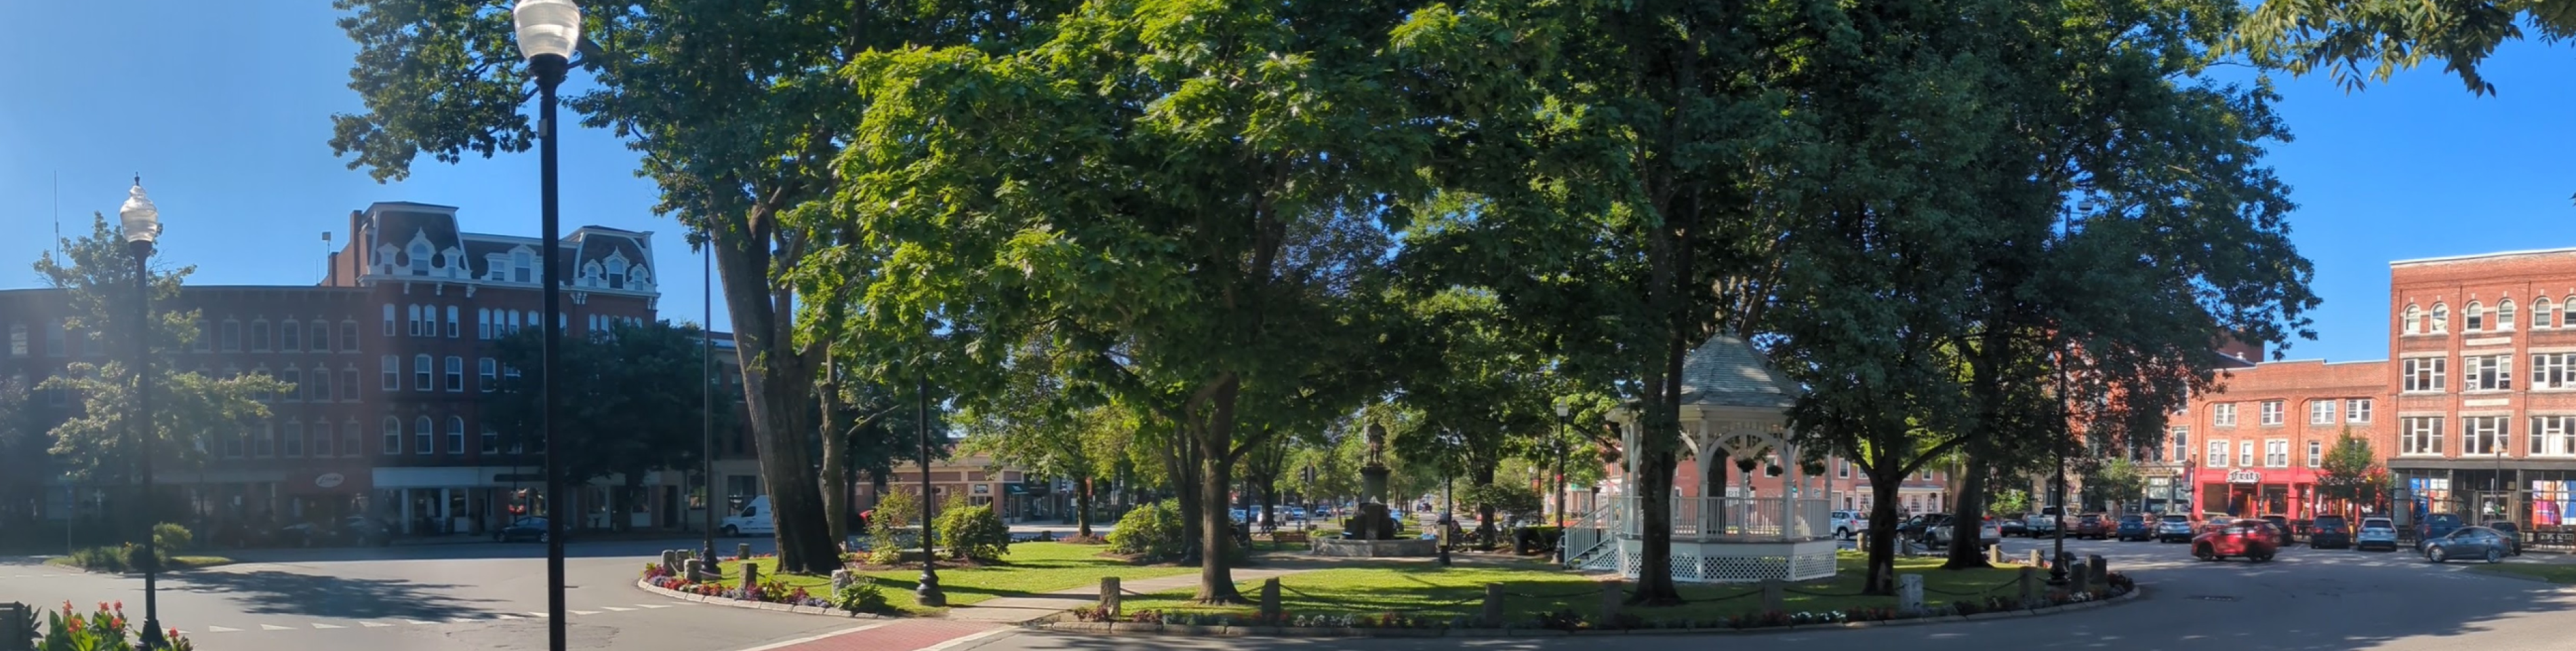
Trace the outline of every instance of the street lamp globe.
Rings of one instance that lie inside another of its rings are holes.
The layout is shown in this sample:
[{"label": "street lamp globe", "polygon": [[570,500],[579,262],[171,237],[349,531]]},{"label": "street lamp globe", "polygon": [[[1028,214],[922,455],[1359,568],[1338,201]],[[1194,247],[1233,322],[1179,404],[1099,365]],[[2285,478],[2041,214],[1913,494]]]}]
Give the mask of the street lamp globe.
[{"label": "street lamp globe", "polygon": [[155,242],[161,228],[156,207],[138,181],[129,191],[129,197],[120,208],[120,218],[124,237],[129,244],[150,245]]},{"label": "street lamp globe", "polygon": [[1561,418],[1564,418],[1570,415],[1570,404],[1560,402],[1554,406],[1555,414]]},{"label": "street lamp globe", "polygon": [[524,58],[532,64],[546,57],[551,56],[567,62],[579,39],[581,18],[577,5],[571,0],[519,0],[512,9],[518,46]]}]

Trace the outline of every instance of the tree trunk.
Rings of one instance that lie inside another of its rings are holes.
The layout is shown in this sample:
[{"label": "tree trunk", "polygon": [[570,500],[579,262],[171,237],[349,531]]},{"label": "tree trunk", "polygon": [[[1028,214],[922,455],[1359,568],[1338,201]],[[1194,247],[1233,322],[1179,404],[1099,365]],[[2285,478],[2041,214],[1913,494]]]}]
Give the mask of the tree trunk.
[{"label": "tree trunk", "polygon": [[1628,601],[1630,605],[1663,606],[1680,604],[1677,588],[1671,577],[1671,545],[1673,506],[1672,491],[1673,477],[1678,455],[1672,450],[1652,450],[1646,453],[1633,479],[1640,508],[1638,515],[1641,521],[1642,546],[1636,592]]},{"label": "tree trunk", "polygon": [[[1495,510],[1490,502],[1477,504],[1480,523],[1477,534],[1481,543],[1489,547],[1495,544],[1498,531],[1494,523]],[[1493,486],[1497,469],[1491,465],[1471,471],[1471,486],[1480,488]]]},{"label": "tree trunk", "polygon": [[1087,539],[1094,537],[1091,525],[1091,509],[1094,496],[1093,481],[1087,477],[1081,479],[1076,499],[1075,519],[1077,526],[1077,536]]},{"label": "tree trunk", "polygon": [[[1884,596],[1896,594],[1893,561],[1898,523],[1897,505],[1903,475],[1873,470],[1868,473],[1872,483],[1873,503],[1869,520],[1863,594]],[[1882,461],[1872,466],[1891,463]]]},{"label": "tree trunk", "polygon": [[1962,464],[1966,467],[1957,487],[1952,540],[1943,569],[1968,569],[1993,567],[1981,549],[1982,519],[1985,507],[1987,477],[1991,470],[1988,464],[1976,461],[1977,455],[1967,455],[1969,460]]},{"label": "tree trunk", "polygon": [[[730,317],[736,326],[737,351],[761,474],[771,499],[780,572],[823,574],[839,567],[837,552],[829,536],[814,470],[814,459],[804,437],[812,430],[810,401],[805,399],[814,378],[811,362],[792,344],[794,291],[771,287],[772,243],[767,233],[718,230],[715,249]],[[748,222],[760,225],[775,215],[755,213]]]},{"label": "tree trunk", "polygon": [[834,373],[835,369],[827,363],[822,373],[823,381],[818,387],[822,404],[819,413],[819,426],[822,461],[819,477],[821,483],[820,496],[825,515],[827,538],[834,543],[846,540],[849,533],[850,502],[852,493],[848,472],[850,449],[846,424],[840,420],[846,406],[840,399],[842,386]]},{"label": "tree trunk", "polygon": [[1227,561],[1227,551],[1232,542],[1230,518],[1227,510],[1220,507],[1228,502],[1226,494],[1229,487],[1230,462],[1223,453],[1203,453],[1201,465],[1204,475],[1199,483],[1200,500],[1203,505],[1219,505],[1203,508],[1201,516],[1201,535],[1200,584],[1195,601],[1204,604],[1234,604],[1243,601],[1232,580]]}]

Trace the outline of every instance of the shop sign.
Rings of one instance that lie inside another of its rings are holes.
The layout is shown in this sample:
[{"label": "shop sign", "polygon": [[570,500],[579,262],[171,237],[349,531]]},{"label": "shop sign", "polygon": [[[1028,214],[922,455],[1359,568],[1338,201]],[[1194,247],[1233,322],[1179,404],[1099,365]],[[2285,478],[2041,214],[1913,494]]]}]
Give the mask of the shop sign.
[{"label": "shop sign", "polygon": [[317,487],[325,489],[334,488],[342,485],[345,481],[345,477],[339,473],[325,473],[316,477],[314,482]]},{"label": "shop sign", "polygon": [[2234,484],[2256,484],[2261,482],[2262,478],[2260,472],[2240,470],[2229,473],[2228,478],[2228,482]]}]

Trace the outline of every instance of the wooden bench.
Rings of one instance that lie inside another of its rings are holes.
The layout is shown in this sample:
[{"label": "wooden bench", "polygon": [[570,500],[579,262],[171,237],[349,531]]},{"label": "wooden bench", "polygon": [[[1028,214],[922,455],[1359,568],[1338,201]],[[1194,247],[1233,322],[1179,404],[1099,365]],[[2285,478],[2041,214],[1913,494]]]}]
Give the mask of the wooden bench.
[{"label": "wooden bench", "polygon": [[1281,530],[1270,534],[1272,542],[1286,543],[1309,543],[1308,533],[1301,530]]}]

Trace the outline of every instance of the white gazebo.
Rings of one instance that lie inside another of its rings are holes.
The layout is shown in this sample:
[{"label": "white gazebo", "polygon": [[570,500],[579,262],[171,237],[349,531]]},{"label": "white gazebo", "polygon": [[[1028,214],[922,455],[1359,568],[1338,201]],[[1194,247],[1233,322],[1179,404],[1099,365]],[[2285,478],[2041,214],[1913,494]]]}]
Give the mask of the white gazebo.
[{"label": "white gazebo", "polygon": [[[1690,353],[1684,361],[1680,419],[1683,441],[1703,485],[1675,487],[1671,520],[1671,575],[1675,581],[1711,583],[1776,580],[1807,581],[1835,575],[1837,545],[1828,521],[1831,484],[1802,473],[1797,446],[1786,434],[1787,412],[1801,391],[1741,339],[1718,335]],[[1605,481],[1599,508],[1573,522],[1565,533],[1568,566],[1638,576],[1644,525],[1632,483],[1638,463],[1632,454],[1624,463],[1620,477]],[[1783,494],[1762,496],[1711,491],[1740,459],[1780,469]],[[1623,449],[1639,450],[1637,413],[1623,409],[1610,416],[1623,432]]]}]

